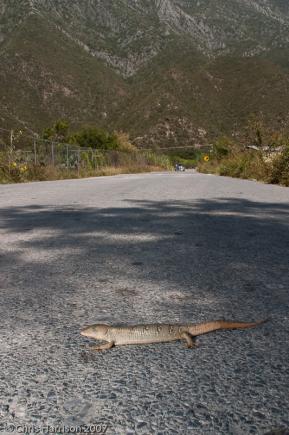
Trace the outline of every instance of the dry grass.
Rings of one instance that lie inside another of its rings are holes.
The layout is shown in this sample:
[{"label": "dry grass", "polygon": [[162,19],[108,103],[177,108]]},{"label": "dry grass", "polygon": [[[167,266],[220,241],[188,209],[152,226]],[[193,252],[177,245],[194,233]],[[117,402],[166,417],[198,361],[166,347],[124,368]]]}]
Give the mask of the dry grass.
[{"label": "dry grass", "polygon": [[135,165],[121,166],[117,167],[111,166],[106,166],[95,170],[91,169],[80,169],[79,171],[76,169],[61,169],[50,166],[40,166],[30,165],[25,173],[21,173],[14,171],[10,171],[6,168],[0,167],[0,183],[4,184],[37,181],[42,181],[84,178],[103,176],[110,176],[122,174],[142,173],[160,171],[171,169],[166,167],[153,165]]},{"label": "dry grass", "polygon": [[272,162],[271,167],[272,168],[268,177],[268,181],[273,184],[280,184],[285,186],[289,186],[289,145],[284,151],[283,153],[275,157]]},{"label": "dry grass", "polygon": [[91,176],[111,176],[121,174],[143,173],[148,172],[154,172],[163,171],[164,169],[163,167],[157,166],[142,166],[144,167],[138,166],[128,166],[126,167],[106,167],[94,172],[95,173]]},{"label": "dry grass", "polygon": [[274,158],[269,159],[260,152],[256,151],[236,151],[230,154],[229,156],[222,159],[213,159],[207,163],[201,162],[198,166],[199,172],[206,173],[214,173],[220,175],[246,179],[252,179],[269,183],[289,186],[289,147]]},{"label": "dry grass", "polygon": [[120,149],[112,150],[77,148],[78,158],[75,158],[75,154],[69,157],[65,146],[61,144],[54,148],[54,165],[50,164],[51,160],[51,154],[46,149],[38,151],[37,160],[38,164],[31,162],[31,155],[32,151],[28,152],[20,149],[12,149],[7,148],[0,151],[0,183],[7,183],[50,180],[90,177],[110,175],[136,173],[166,170],[172,170],[172,164],[170,158],[165,155],[150,151],[142,151],[133,146],[129,141],[129,137],[124,132],[116,133],[118,138]]}]

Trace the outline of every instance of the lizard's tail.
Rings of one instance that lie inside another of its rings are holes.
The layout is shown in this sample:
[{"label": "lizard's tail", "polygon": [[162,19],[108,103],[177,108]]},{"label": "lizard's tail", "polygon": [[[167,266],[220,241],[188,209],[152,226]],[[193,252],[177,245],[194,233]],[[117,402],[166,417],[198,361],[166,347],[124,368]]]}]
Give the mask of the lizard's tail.
[{"label": "lizard's tail", "polygon": [[202,335],[216,330],[229,329],[241,329],[252,328],[262,324],[268,321],[268,319],[264,320],[249,323],[243,322],[234,322],[230,321],[220,320],[193,325],[189,325],[189,333],[194,336]]}]

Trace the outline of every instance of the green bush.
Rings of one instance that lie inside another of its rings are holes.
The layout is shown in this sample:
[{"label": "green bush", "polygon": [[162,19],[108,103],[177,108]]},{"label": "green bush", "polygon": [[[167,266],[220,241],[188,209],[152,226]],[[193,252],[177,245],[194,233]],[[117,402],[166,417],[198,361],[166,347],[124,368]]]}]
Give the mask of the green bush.
[{"label": "green bush", "polygon": [[272,161],[271,166],[271,170],[268,179],[269,182],[273,184],[281,184],[287,186],[289,186],[289,146],[287,146],[285,150]]},{"label": "green bush", "polygon": [[21,160],[16,160],[15,155],[3,150],[0,154],[0,183],[21,182],[28,180],[29,169],[29,165],[25,162]]},{"label": "green bush", "polygon": [[172,166],[175,166],[175,164],[179,163],[186,167],[187,168],[195,168],[200,160],[202,155],[202,152],[198,150],[194,149],[185,149],[177,152],[173,151],[168,151],[168,155],[170,159]]},{"label": "green bush", "polygon": [[213,146],[213,156],[218,160],[220,160],[226,157],[230,154],[230,152],[234,146],[230,140],[231,139],[225,138],[227,137],[223,137],[219,139],[218,139],[216,143]]},{"label": "green bush", "polygon": [[240,178],[240,177],[245,178],[247,178],[248,168],[249,164],[248,155],[244,155],[240,154],[242,155],[236,155],[230,158],[223,160],[220,166],[219,170],[219,174],[224,176],[228,176]]},{"label": "green bush", "polygon": [[145,163],[148,165],[154,166],[158,166],[166,169],[171,170],[172,168],[173,167],[169,157],[163,154],[158,154],[151,151],[148,151],[141,153],[144,157],[146,161]]},{"label": "green bush", "polygon": [[228,158],[224,159],[221,163],[219,169],[219,175],[229,176],[237,178],[249,179],[266,180],[268,175],[268,167],[264,160],[262,155],[258,152],[253,152],[241,151],[238,153],[236,153]]},{"label": "green bush", "polygon": [[42,137],[43,135],[43,139],[48,140],[64,141],[67,137],[69,129],[69,124],[67,121],[63,120],[58,120],[53,126],[53,127],[46,128],[43,132]]},{"label": "green bush", "polygon": [[224,176],[228,176],[236,178],[251,179],[256,179],[262,181],[267,181],[270,170],[270,164],[266,163],[261,152],[251,151],[235,150],[228,155],[220,160],[215,157],[207,163],[201,162],[198,166],[198,171],[206,173],[215,173]]},{"label": "green bush", "polygon": [[93,127],[83,127],[83,128],[69,137],[69,143],[79,145],[80,147],[87,148],[99,149],[108,150],[114,150],[118,148],[118,143],[117,136],[108,132],[104,130]]}]

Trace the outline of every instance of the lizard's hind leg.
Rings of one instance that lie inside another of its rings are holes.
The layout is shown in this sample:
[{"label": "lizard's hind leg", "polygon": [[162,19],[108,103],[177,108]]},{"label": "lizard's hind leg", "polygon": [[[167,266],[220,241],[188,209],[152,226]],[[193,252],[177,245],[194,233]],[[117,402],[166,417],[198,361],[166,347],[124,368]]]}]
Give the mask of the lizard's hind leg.
[{"label": "lizard's hind leg", "polygon": [[87,347],[89,350],[100,351],[111,349],[113,346],[114,348],[115,343],[113,342],[108,342],[106,343],[101,345],[95,346],[87,346]]},{"label": "lizard's hind leg", "polygon": [[197,346],[196,341],[195,343],[195,338],[187,332],[183,332],[181,335],[182,338],[186,340],[187,346],[187,348],[192,348]]}]

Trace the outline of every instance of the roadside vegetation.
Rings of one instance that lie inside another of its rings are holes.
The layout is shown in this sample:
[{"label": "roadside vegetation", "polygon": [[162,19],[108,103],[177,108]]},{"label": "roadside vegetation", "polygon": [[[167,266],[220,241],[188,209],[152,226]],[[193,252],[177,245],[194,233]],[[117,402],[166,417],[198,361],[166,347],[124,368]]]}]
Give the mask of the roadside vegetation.
[{"label": "roadside vegetation", "polygon": [[45,129],[40,137],[27,139],[21,132],[13,132],[7,140],[1,144],[0,157],[0,183],[6,183],[51,180],[120,174],[125,173],[137,173],[172,169],[171,159],[166,155],[156,152],[140,150],[131,143],[128,135],[122,132],[111,133],[93,126],[84,126],[75,131],[71,131],[68,122],[60,120],[52,127]]},{"label": "roadside vegetation", "polygon": [[210,153],[208,163],[201,159],[197,165],[198,172],[209,173],[245,179],[251,179],[273,184],[277,184],[289,186],[289,135],[284,132],[271,131],[264,127],[261,121],[252,120],[243,136],[236,138],[220,137],[213,145]]},{"label": "roadside vegetation", "polygon": [[47,128],[38,136],[27,136],[20,131],[8,133],[6,138],[0,138],[0,183],[7,183],[64,179],[111,175],[126,173],[137,173],[173,169],[176,163],[180,164],[187,168],[197,168],[199,172],[215,174],[239,178],[256,180],[268,183],[289,186],[289,133],[280,127],[280,131],[269,130],[260,119],[252,118],[244,131],[234,136],[223,136],[212,143],[197,149],[190,148],[166,150],[166,155],[161,148],[153,151],[141,150],[131,143],[128,135],[123,132],[110,132],[91,125],[83,126],[76,130],[72,130],[66,121],[60,120],[51,127]]},{"label": "roadside vegetation", "polygon": [[172,149],[171,151],[167,151],[167,153],[173,165],[177,164],[178,163],[182,165],[187,169],[194,168],[196,167],[204,154],[205,150],[203,149],[202,151],[195,149],[187,149],[183,148],[185,149],[176,150]]}]

